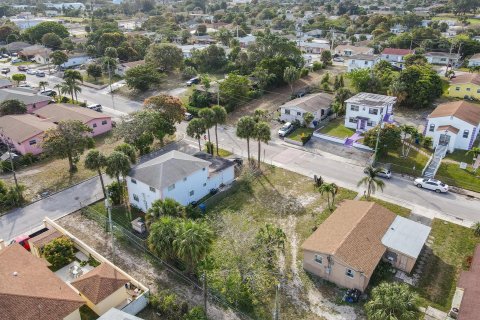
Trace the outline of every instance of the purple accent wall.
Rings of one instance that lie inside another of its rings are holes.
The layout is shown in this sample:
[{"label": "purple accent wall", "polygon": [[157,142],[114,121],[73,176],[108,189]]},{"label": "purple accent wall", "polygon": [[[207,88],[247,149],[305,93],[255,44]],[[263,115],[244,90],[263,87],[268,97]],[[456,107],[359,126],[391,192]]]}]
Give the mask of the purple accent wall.
[{"label": "purple accent wall", "polygon": [[478,133],[477,130],[477,128],[475,127],[472,132],[471,138],[469,143],[468,150],[470,150],[473,146],[473,144],[475,140]]}]

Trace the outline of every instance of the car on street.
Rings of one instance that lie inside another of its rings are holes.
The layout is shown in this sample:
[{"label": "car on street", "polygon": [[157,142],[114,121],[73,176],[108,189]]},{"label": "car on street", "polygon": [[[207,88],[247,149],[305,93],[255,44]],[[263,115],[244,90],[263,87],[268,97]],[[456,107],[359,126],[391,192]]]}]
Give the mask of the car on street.
[{"label": "car on street", "polygon": [[45,77],[46,76],[44,72],[40,71],[37,71],[35,75],[38,77]]},{"label": "car on street", "polygon": [[415,179],[414,184],[415,185],[419,188],[424,188],[430,190],[432,190],[438,193],[443,193],[448,192],[449,188],[449,186],[438,180],[427,178],[419,178]]},{"label": "car on street", "polygon": [[340,57],[335,57],[334,56],[333,61],[338,62],[344,62],[345,61],[344,58]]},{"label": "car on street", "polygon": [[198,84],[200,83],[200,79],[199,77],[195,77],[193,78],[192,78],[185,83],[187,84],[185,85],[190,86],[194,84]]},{"label": "car on street", "polygon": [[30,75],[34,75],[38,72],[35,70],[31,69],[27,69],[26,73]]},{"label": "car on street", "polygon": [[295,129],[293,125],[289,122],[287,122],[279,129],[278,133],[280,137],[284,137],[294,130]]},{"label": "car on street", "polygon": [[3,74],[7,74],[11,71],[10,68],[2,68],[0,72]]},{"label": "car on street", "polygon": [[87,108],[98,112],[102,112],[102,105],[98,104],[93,104],[88,106],[87,107]]},{"label": "car on street", "polygon": [[[391,179],[392,175],[391,171],[385,168],[376,168],[378,169],[377,176],[388,179]],[[364,173],[368,173],[368,169],[366,169],[365,168]]]},{"label": "car on street", "polygon": [[21,84],[17,87],[24,88],[31,88],[32,86],[31,85],[27,83],[22,83],[24,84]]},{"label": "car on street", "polygon": [[184,117],[185,121],[189,121],[193,119],[193,115],[190,113],[186,112],[184,115]]},{"label": "car on street", "polygon": [[2,57],[5,58],[9,58],[11,57],[7,54],[2,54]]},{"label": "car on street", "polygon": [[28,67],[21,65],[17,67],[18,71],[24,71],[22,72],[28,71]]},{"label": "car on street", "polygon": [[18,58],[14,58],[16,59],[12,59],[11,62],[13,64],[23,62],[23,60]]},{"label": "car on street", "polygon": [[43,95],[53,97],[57,95],[57,93],[52,89],[46,89],[44,90],[40,92],[39,91],[39,95]]}]

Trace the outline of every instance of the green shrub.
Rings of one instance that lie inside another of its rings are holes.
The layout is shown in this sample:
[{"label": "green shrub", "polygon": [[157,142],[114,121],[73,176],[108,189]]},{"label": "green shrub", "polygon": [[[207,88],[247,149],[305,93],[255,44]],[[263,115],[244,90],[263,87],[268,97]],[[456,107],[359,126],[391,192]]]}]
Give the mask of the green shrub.
[{"label": "green shrub", "polygon": [[186,214],[187,218],[192,219],[197,219],[202,217],[203,215],[200,209],[191,205],[189,205],[185,207],[186,210]]},{"label": "green shrub", "polygon": [[210,104],[209,97],[207,93],[201,92],[195,89],[189,99],[189,106],[191,106],[197,108],[204,108],[209,106]]},{"label": "green shrub", "polygon": [[44,246],[43,251],[43,256],[52,266],[52,270],[57,270],[64,266],[73,261],[75,254],[75,250],[74,243],[68,237],[63,236],[58,238],[51,241],[51,242]]},{"label": "green shrub", "polygon": [[108,194],[110,195],[110,199],[113,205],[117,205],[121,204],[122,200],[122,197],[123,189],[121,185],[118,185],[118,182],[114,181],[109,185],[107,187]]},{"label": "green shrub", "polygon": [[307,134],[303,133],[301,135],[301,141],[303,145],[304,143],[304,145],[311,139],[312,135],[311,134]]},{"label": "green shrub", "polygon": [[197,74],[197,70],[192,66],[186,66],[182,71],[182,78],[185,79],[189,79],[195,77]]},{"label": "green shrub", "polygon": [[188,113],[189,113],[197,117],[199,112],[202,108],[199,108],[188,105],[186,108]]},{"label": "green shrub", "polygon": [[207,150],[207,154],[208,153],[213,155],[214,151],[214,144],[211,142],[206,142],[205,145]]},{"label": "green shrub", "polygon": [[432,137],[424,137],[423,142],[423,147],[425,147],[425,148],[429,149],[431,148],[433,144],[433,140]]},{"label": "green shrub", "polygon": [[23,165],[30,165],[37,161],[39,159],[36,157],[31,153],[27,153],[21,157],[19,161],[20,164]]},{"label": "green shrub", "polygon": [[306,68],[302,68],[300,74],[301,78],[302,77],[308,76],[309,72],[310,71]]},{"label": "green shrub", "polygon": [[323,64],[321,62],[317,61],[316,61],[314,62],[313,63],[313,67],[312,67],[314,71],[317,71],[322,69],[323,68]]},{"label": "green shrub", "polygon": [[193,307],[187,314],[186,313],[183,319],[186,320],[208,320],[207,316],[206,316],[204,311],[202,307],[198,306],[195,307]]},{"label": "green shrub", "polygon": [[169,320],[175,320],[182,319],[188,312],[188,305],[186,302],[182,302],[178,301],[178,297],[174,294],[167,291],[162,291],[155,295],[151,294],[149,298],[150,305],[159,313],[162,319]]}]

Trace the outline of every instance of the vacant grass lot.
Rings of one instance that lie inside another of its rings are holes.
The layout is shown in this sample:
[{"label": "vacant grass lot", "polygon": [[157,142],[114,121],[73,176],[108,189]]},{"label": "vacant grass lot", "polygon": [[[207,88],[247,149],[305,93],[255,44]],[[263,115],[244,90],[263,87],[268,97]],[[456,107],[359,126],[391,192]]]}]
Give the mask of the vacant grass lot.
[{"label": "vacant grass lot", "polygon": [[424,154],[417,151],[411,148],[409,155],[405,158],[401,157],[401,151],[400,149],[396,151],[391,151],[385,155],[380,157],[379,161],[383,163],[392,163],[392,172],[401,173],[410,175],[415,176],[420,176],[429,158]]},{"label": "vacant grass lot", "polygon": [[453,224],[439,219],[434,219],[432,223],[432,227],[431,236],[435,237],[432,247],[433,254],[424,268],[422,276],[420,280],[418,291],[422,299],[422,304],[426,306],[431,305],[444,311],[449,311],[452,298],[455,291],[457,281],[461,271],[468,269],[467,259],[472,256],[474,249],[480,242],[480,238],[475,236],[472,229]]},{"label": "vacant grass lot", "polygon": [[[83,76],[83,81],[86,82],[96,85],[107,85],[110,83],[108,74],[102,74],[102,76],[97,78],[92,77],[89,75],[85,73],[81,76]],[[118,81],[122,80],[122,78],[116,75],[113,75],[112,73],[111,82],[112,83],[114,83]]]},{"label": "vacant grass lot", "polygon": [[342,118],[337,118],[337,119],[330,121],[326,126],[321,129],[320,128],[320,133],[324,134],[341,138],[345,138],[349,137],[355,133],[355,130],[348,128],[347,129],[344,125],[344,119]]},{"label": "vacant grass lot", "polygon": [[475,174],[472,167],[468,166],[467,169],[462,169],[459,167],[459,163],[448,163],[444,161],[441,165],[437,173],[437,178],[445,182],[445,183],[476,192],[480,192],[480,169]]}]

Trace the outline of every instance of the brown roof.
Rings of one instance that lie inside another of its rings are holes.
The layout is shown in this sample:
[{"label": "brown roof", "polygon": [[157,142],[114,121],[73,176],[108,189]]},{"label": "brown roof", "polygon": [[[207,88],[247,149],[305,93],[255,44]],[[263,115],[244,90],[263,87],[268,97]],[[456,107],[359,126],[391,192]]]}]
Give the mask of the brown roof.
[{"label": "brown roof", "polygon": [[71,120],[78,120],[84,123],[88,122],[95,119],[106,118],[110,118],[110,116],[105,115],[96,111],[90,109],[77,106],[70,104],[50,104],[33,112],[34,114],[49,121],[57,123],[60,121]]},{"label": "brown roof", "polygon": [[53,240],[62,236],[62,235],[58,230],[54,229],[50,229],[28,240],[33,245],[38,248],[42,248],[45,245],[49,243]]},{"label": "brown roof", "polygon": [[139,61],[134,61],[130,62],[122,63],[123,66],[130,68],[136,67],[136,66],[145,64],[145,61],[143,60],[137,60]]},{"label": "brown roof", "polygon": [[436,109],[427,117],[432,118],[453,116],[458,118],[475,126],[477,126],[480,122],[480,106],[472,103],[460,100],[460,101],[449,102],[438,105]]},{"label": "brown roof", "polygon": [[373,53],[373,48],[368,47],[364,46],[343,45],[338,45],[335,49],[335,51],[339,51],[350,50],[355,54],[366,54]]},{"label": "brown roof", "polygon": [[357,271],[363,272],[367,277],[371,276],[379,261],[387,248],[382,244],[381,240],[392,223],[396,215],[389,210],[375,203],[371,202],[351,200],[345,200],[317,229],[301,246],[303,250],[317,252],[332,255]]},{"label": "brown roof", "polygon": [[469,271],[463,271],[460,276],[457,287],[464,289],[464,293],[459,310],[460,308],[457,320],[478,320],[480,312],[480,303],[477,301],[480,296],[480,245],[476,247],[473,257],[470,269]]},{"label": "brown roof", "polygon": [[0,117],[0,127],[3,128],[4,135],[16,142],[22,142],[42,133],[47,130],[51,128],[56,128],[55,124],[47,120],[41,119],[30,114],[25,114],[21,115],[9,115]]},{"label": "brown roof", "polygon": [[414,50],[405,49],[391,48],[385,48],[382,52],[382,54],[400,55],[405,56],[403,55],[413,54],[414,52]]},{"label": "brown roof", "polygon": [[102,301],[130,281],[128,278],[109,264],[104,262],[99,266],[70,283],[91,301],[95,304],[97,304]]},{"label": "brown roof", "polygon": [[451,84],[471,84],[480,85],[480,74],[476,73],[467,73],[456,76],[455,78],[451,79]]},{"label": "brown roof", "polygon": [[439,126],[436,131],[447,131],[452,132],[456,134],[459,132],[459,129],[453,126],[449,125],[445,125],[443,126]]},{"label": "brown roof", "polygon": [[0,251],[0,307],[2,319],[27,320],[47,319],[56,320],[63,319],[84,304],[83,299],[71,288],[53,273],[46,265],[46,261],[40,259],[31,254],[18,244],[13,244]]}]

